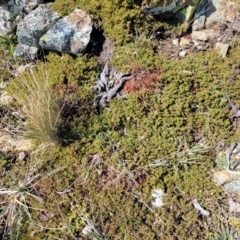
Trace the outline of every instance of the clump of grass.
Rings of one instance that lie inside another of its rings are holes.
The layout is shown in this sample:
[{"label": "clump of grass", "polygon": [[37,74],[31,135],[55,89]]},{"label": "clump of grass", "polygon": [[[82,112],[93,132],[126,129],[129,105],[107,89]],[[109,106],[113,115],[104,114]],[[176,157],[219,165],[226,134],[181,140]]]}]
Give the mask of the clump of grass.
[{"label": "clump of grass", "polygon": [[28,190],[29,184],[31,184],[31,181],[27,181],[26,183],[22,184],[15,188],[1,188],[0,190],[0,194],[1,198],[7,199],[1,204],[3,204],[1,209],[2,209],[0,216],[0,221],[3,226],[4,224],[3,235],[4,236],[10,235],[10,239],[19,239],[20,233],[21,233],[20,229],[26,220],[27,216],[28,220],[32,221],[30,210],[32,208],[28,206],[26,202],[26,198],[31,198],[36,201],[42,203],[42,199],[39,197],[33,194]]},{"label": "clump of grass", "polygon": [[221,224],[218,230],[215,235],[215,240],[234,240],[239,239],[239,232],[233,230],[233,228],[228,224]]},{"label": "clump of grass", "polygon": [[58,132],[59,127],[61,108],[58,103],[58,99],[51,86],[49,82],[49,73],[44,64],[44,62],[36,67],[31,67],[29,71],[19,75],[12,81],[8,89],[10,93],[16,100],[18,104],[22,106],[22,110],[26,117],[27,121],[27,136],[36,140],[40,142],[55,143],[59,142],[59,136],[58,138],[59,130]]}]

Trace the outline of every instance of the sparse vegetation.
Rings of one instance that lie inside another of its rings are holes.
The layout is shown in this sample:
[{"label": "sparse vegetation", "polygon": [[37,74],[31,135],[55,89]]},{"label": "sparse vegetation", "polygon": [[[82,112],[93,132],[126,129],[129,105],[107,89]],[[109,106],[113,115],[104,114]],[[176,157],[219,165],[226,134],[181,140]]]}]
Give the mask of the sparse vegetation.
[{"label": "sparse vegetation", "polygon": [[[132,73],[132,78],[122,87],[122,92],[127,94],[126,99],[113,99],[107,107],[98,111],[93,106],[95,96],[91,89],[102,68],[93,56],[74,57],[64,54],[48,53],[44,63],[40,62],[11,81],[7,89],[16,100],[13,106],[24,114],[25,128],[28,137],[36,139],[36,148],[40,155],[30,155],[24,161],[15,156],[11,160],[0,156],[0,211],[0,237],[5,236],[14,239],[123,239],[135,240],[220,239],[230,239],[234,232],[231,227],[240,228],[229,221],[230,225],[225,228],[221,227],[226,211],[227,196],[212,180],[211,169],[215,167],[226,168],[226,158],[216,158],[215,147],[220,141],[226,144],[239,138],[238,126],[233,121],[227,100],[231,99],[236,105],[240,105],[239,88],[240,73],[239,44],[234,45],[226,58],[222,59],[214,50],[194,53],[181,59],[174,59],[160,53],[158,42],[148,36],[151,17],[142,15],[140,9],[145,3],[154,5],[158,1],[72,0],[56,0],[53,7],[64,15],[77,7],[91,11],[98,20],[104,33],[112,39],[116,45],[113,57],[109,62],[110,67],[124,73]],[[160,189],[164,192],[162,207],[158,208],[153,205],[152,191]],[[211,214],[207,217],[200,215],[191,203],[196,198],[200,205]],[[41,142],[50,144],[43,152]],[[166,23],[154,21],[154,26],[162,26]],[[13,76],[3,75],[8,81]],[[138,36],[138,32],[144,32],[143,36]]]},{"label": "sparse vegetation", "polygon": [[0,188],[1,210],[0,218],[1,228],[0,234],[2,239],[7,239],[16,240],[24,238],[23,228],[26,224],[30,226],[34,226],[36,228],[44,228],[40,223],[39,219],[32,217],[34,216],[33,212],[37,212],[37,214],[43,214],[45,210],[44,205],[43,198],[39,196],[38,190],[36,190],[37,183],[42,180],[58,172],[63,170],[65,168],[56,169],[46,174],[41,174],[40,171],[43,163],[40,154],[32,153],[25,164],[16,164],[19,166],[12,166],[12,175],[4,178],[4,180],[1,180],[1,186],[6,186]]},{"label": "sparse vegetation", "polygon": [[[236,137],[225,98],[233,92],[232,86],[226,83],[227,78],[233,73],[228,65],[233,63],[232,55],[224,61],[213,52],[209,52],[187,57],[179,62],[161,57],[156,65],[157,69],[161,69],[157,78],[156,87],[138,89],[131,91],[126,100],[114,100],[110,103],[110,107],[97,114],[92,107],[93,99],[90,86],[94,83],[94,76],[97,72],[97,68],[93,68],[94,64],[88,62],[85,66],[92,66],[91,79],[83,81],[67,74],[66,69],[73,69],[76,62],[68,56],[62,58],[66,68],[59,67],[62,63],[57,56],[49,55],[48,70],[54,74],[48,77],[53,87],[64,86],[64,79],[70,84],[76,83],[77,88],[70,100],[79,102],[74,115],[73,124],[77,138],[70,145],[51,148],[43,157],[50,160],[44,162],[44,172],[50,172],[65,166],[60,178],[56,175],[52,175],[38,182],[37,186],[46,208],[53,213],[54,217],[45,222],[40,221],[48,230],[27,230],[22,226],[27,237],[34,233],[38,239],[45,236],[68,237],[82,237],[81,231],[86,225],[86,218],[92,223],[99,234],[107,239],[156,239],[160,236],[164,239],[173,239],[177,235],[184,239],[185,237],[207,239],[214,236],[216,223],[220,217],[225,197],[212,180],[209,171],[214,165],[214,152],[210,149],[219,141],[230,141]],[[205,228],[190,202],[193,198],[197,198],[201,205],[211,212],[209,228]],[[165,189],[166,194],[163,200],[164,204],[161,209],[153,209],[151,205],[151,191],[155,188]],[[70,230],[66,232],[59,230],[63,226],[70,226]],[[38,219],[37,212],[31,212],[33,218]],[[156,70],[147,70],[143,72],[147,75],[152,71],[156,73]],[[238,95],[232,95],[234,102],[238,101]],[[195,138],[200,136],[201,141],[196,145]],[[54,82],[53,76],[59,75],[59,80]],[[62,192],[62,194],[56,196],[56,192]],[[141,229],[136,233],[135,228]],[[194,229],[190,233],[187,229]],[[23,92],[23,97],[28,92]]]}]

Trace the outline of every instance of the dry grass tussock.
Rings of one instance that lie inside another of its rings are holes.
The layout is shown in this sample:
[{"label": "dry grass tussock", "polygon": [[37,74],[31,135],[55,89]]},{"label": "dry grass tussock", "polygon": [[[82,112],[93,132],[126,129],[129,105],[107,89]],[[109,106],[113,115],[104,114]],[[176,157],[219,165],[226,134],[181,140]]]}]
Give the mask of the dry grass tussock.
[{"label": "dry grass tussock", "polygon": [[27,136],[36,140],[40,142],[51,143],[57,143],[59,139],[58,134],[59,121],[61,110],[60,106],[59,106],[57,97],[52,88],[49,82],[49,73],[45,63],[42,63],[35,67],[30,67],[29,71],[21,74],[16,77],[11,83],[9,89],[10,94],[15,98],[18,104],[22,106],[22,110],[27,120]]}]

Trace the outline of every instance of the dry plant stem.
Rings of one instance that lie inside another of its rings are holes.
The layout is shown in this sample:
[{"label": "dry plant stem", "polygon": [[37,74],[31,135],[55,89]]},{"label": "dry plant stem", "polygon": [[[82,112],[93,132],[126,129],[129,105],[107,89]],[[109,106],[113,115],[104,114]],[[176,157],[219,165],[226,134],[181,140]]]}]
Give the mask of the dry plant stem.
[{"label": "dry plant stem", "polygon": [[[60,214],[64,224],[64,226],[67,230],[68,229],[68,225],[64,217],[59,205],[57,198],[55,197],[56,204],[58,208]],[[64,238],[67,240],[67,237],[65,231],[64,234]]]},{"label": "dry plant stem", "polygon": [[198,201],[197,199],[194,199],[192,202],[196,210],[197,209],[201,215],[205,216],[209,216],[210,214],[210,212],[201,207],[201,206]]}]

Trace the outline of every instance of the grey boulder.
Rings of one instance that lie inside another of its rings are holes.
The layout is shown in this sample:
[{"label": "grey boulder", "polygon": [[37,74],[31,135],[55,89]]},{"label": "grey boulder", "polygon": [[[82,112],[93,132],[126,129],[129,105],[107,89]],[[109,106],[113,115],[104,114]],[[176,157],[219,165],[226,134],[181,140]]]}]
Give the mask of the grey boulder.
[{"label": "grey boulder", "polygon": [[73,54],[79,56],[83,54],[90,40],[90,36],[92,31],[92,19],[89,14],[84,11],[79,9],[75,9],[71,14],[58,21],[48,32],[41,37],[39,43],[42,48],[49,50]]},{"label": "grey boulder", "polygon": [[37,8],[30,13],[18,24],[17,31],[18,40],[19,42],[17,46],[15,51],[15,55],[20,57],[27,58],[25,57],[34,58],[39,48],[39,40],[42,35],[55,24],[60,17],[57,13],[53,11],[50,5],[51,4],[40,4]]}]

